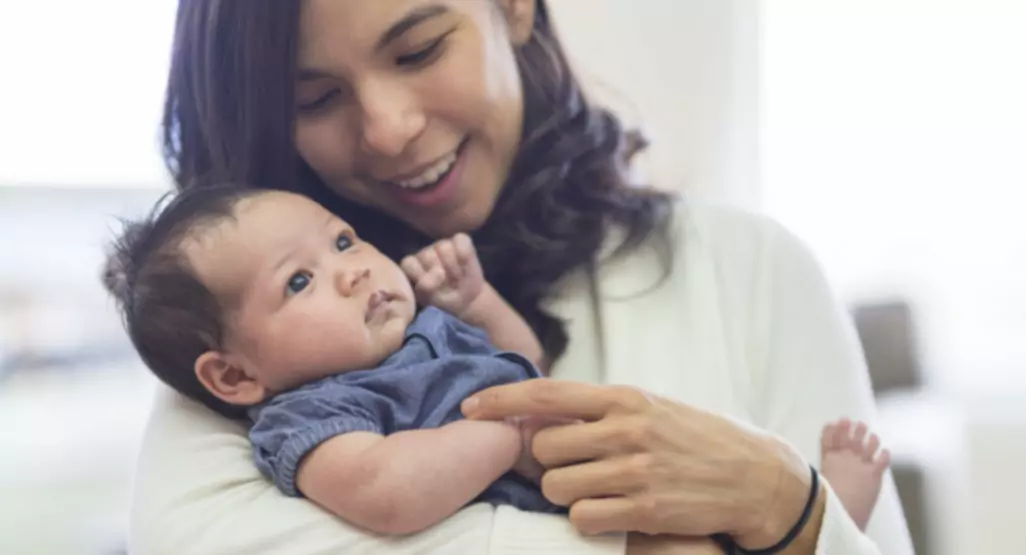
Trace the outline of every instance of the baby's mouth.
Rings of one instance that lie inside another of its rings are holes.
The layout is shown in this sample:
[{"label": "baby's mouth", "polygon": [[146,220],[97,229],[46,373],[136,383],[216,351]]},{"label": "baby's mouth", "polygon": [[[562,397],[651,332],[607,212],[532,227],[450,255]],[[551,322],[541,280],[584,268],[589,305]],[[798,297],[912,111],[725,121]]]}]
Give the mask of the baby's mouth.
[{"label": "baby's mouth", "polygon": [[368,300],[368,305],[365,318],[365,322],[368,322],[384,310],[395,297],[393,294],[383,290],[379,290],[371,294]]}]

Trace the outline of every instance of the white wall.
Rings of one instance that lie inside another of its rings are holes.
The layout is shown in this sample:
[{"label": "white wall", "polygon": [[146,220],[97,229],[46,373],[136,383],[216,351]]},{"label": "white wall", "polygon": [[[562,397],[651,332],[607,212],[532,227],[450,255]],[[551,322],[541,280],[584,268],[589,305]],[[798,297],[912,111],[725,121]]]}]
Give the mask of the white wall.
[{"label": "white wall", "polygon": [[951,455],[965,464],[943,467],[929,449],[919,449],[918,457],[939,468],[932,511],[943,518],[932,531],[936,553],[1021,553],[1015,539],[1026,524],[1024,469],[1026,465],[1026,247],[1026,35],[1026,4],[1020,0],[774,0],[763,3],[762,93],[763,206],[811,244],[846,297],[901,296],[913,302],[918,312],[927,381],[958,426],[938,417],[918,422],[896,421],[916,436],[910,444],[936,447],[951,442],[962,447]]},{"label": "white wall", "polygon": [[957,389],[1008,383],[1026,387],[1026,220],[1021,214],[1026,197],[1026,4],[1021,0],[775,0],[764,5],[762,129],[765,207],[810,241],[840,287],[849,296],[901,294],[916,302],[923,318],[926,350],[933,377]]},{"label": "white wall", "polygon": [[757,200],[757,87],[758,2],[751,0],[550,0],[561,36],[593,96],[626,116],[627,121],[640,122],[653,143],[644,168],[656,186],[694,191],[708,197],[742,205],[754,205]]},{"label": "white wall", "polygon": [[159,187],[167,182],[158,147],[158,131],[176,4],[175,0],[56,0],[34,1],[1,0],[0,11],[0,186],[32,184],[103,188],[112,186]]},{"label": "white wall", "polygon": [[[115,553],[124,536],[132,469],[148,412],[155,381],[136,359],[116,313],[99,280],[103,249],[118,227],[116,216],[137,217],[147,212],[160,192],[154,190],[29,187],[0,187],[0,477],[0,550],[1,554],[64,555],[73,553],[86,555]],[[38,361],[19,366],[16,374],[4,364],[13,357]]]},{"label": "white wall", "polygon": [[[0,2],[0,67],[23,86],[3,88],[0,108],[0,183],[40,183],[79,186],[151,186],[167,181],[154,145],[175,1],[169,0],[105,0],[94,2],[55,0],[48,2]],[[639,116],[654,141],[646,166],[655,183],[663,187],[683,188],[746,205],[756,197],[756,94],[757,2],[753,0],[549,0],[572,54],[600,97],[612,99],[630,115]],[[98,23],[118,18],[133,22],[96,31]]]}]

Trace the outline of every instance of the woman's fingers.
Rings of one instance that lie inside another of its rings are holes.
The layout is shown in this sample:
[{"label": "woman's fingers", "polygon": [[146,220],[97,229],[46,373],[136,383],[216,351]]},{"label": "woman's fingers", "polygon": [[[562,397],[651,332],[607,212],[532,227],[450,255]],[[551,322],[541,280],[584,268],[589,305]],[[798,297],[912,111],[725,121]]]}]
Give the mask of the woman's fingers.
[{"label": "woman's fingers", "polygon": [[554,469],[545,473],[541,482],[542,492],[549,500],[558,505],[569,506],[581,499],[626,495],[643,490],[648,479],[644,474],[648,466],[646,462],[647,455],[637,454],[590,462]]},{"label": "woman's fingers", "polygon": [[584,499],[573,504],[570,509],[569,517],[573,525],[583,534],[600,534],[609,532],[628,531],[634,531],[653,534],[659,533],[660,523],[655,522],[656,510],[646,509],[638,498],[626,497],[610,497],[602,499]]},{"label": "woman's fingers", "polygon": [[611,446],[601,441],[607,435],[603,421],[555,426],[540,430],[534,436],[531,446],[532,454],[545,467],[552,468],[595,459],[607,455]]},{"label": "woman's fingers", "polygon": [[529,415],[552,416],[572,419],[597,420],[612,412],[639,411],[652,402],[645,394],[633,388],[597,385],[552,379],[536,379],[492,387],[477,393],[465,400],[461,407],[465,416],[472,419],[497,420],[513,416]]},{"label": "woman's fingers", "polygon": [[726,552],[709,537],[694,537],[678,536],[666,534],[652,535],[637,533],[628,534],[626,555],[722,555]]},{"label": "woman's fingers", "polygon": [[637,495],[582,499],[571,506],[569,516],[572,523],[582,534],[600,534],[610,532],[634,531],[652,534],[673,533],[685,536],[706,536],[713,532],[705,532],[716,529],[724,524],[716,518],[715,511],[701,510],[697,501],[690,502],[687,506],[679,506],[674,499],[674,492],[649,492]]},{"label": "woman's fingers", "polygon": [[596,421],[549,427],[540,431],[534,436],[532,444],[532,453],[539,462],[548,468],[552,468],[595,459],[645,451],[647,447],[646,443],[652,436],[653,423],[643,416],[621,416]]}]

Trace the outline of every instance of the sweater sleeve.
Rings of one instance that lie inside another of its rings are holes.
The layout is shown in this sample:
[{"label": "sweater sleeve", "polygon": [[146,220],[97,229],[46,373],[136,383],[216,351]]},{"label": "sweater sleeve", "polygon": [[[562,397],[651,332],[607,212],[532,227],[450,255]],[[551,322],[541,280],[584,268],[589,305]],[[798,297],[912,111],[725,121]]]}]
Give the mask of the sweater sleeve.
[{"label": "sweater sleeve", "polygon": [[254,464],[245,427],[229,421],[161,386],[144,438],[136,470],[129,536],[129,552],[140,555],[233,555],[239,553],[254,555],[405,555],[480,554],[490,555],[525,554],[622,555],[626,547],[622,535],[588,538],[576,534],[564,516],[527,513],[503,506],[497,510],[484,503],[467,507],[440,524],[421,533],[401,538],[375,536],[350,526],[303,499],[286,497],[261,475]]},{"label": "sweater sleeve", "polygon": [[[756,309],[751,322],[754,354],[749,360],[753,373],[756,424],[787,439],[815,464],[819,465],[821,428],[827,423],[842,417],[865,421],[872,427],[876,424],[875,406],[863,353],[849,316],[831,289],[820,265],[804,244],[777,224],[764,220],[758,225],[763,226],[761,256],[757,264],[754,298]],[[866,534],[859,530],[832,491],[828,492],[827,508],[817,550],[821,555],[911,555],[913,551],[906,523],[889,470]]]}]

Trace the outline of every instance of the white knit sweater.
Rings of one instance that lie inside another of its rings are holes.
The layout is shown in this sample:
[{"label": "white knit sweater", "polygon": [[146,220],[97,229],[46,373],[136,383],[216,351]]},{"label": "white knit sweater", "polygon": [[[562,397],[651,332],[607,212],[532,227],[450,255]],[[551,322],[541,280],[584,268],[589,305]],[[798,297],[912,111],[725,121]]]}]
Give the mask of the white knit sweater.
[{"label": "white knit sweater", "polygon": [[[662,266],[655,250],[646,248],[602,265],[594,281],[582,273],[567,279],[551,309],[568,321],[570,348],[553,371],[556,378],[635,385],[687,403],[733,415],[785,437],[813,463],[818,463],[820,427],[841,415],[874,422],[874,407],[862,354],[847,315],[832,294],[816,261],[798,240],[771,221],[725,208],[689,204],[676,213],[673,267],[670,276],[656,288]],[[581,538],[563,517],[522,512],[510,507],[471,506],[426,532],[400,539],[375,537],[354,529],[304,500],[285,498],[255,470],[244,429],[169,391],[162,391],[148,426],[138,466],[129,548],[134,555],[221,555],[286,553],[292,555],[623,554],[626,546],[622,535]],[[892,481],[888,478],[866,535],[861,534],[831,491],[816,553],[833,555],[912,554],[912,548]]]}]

